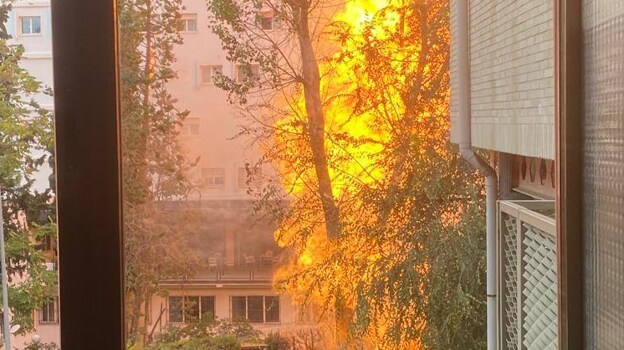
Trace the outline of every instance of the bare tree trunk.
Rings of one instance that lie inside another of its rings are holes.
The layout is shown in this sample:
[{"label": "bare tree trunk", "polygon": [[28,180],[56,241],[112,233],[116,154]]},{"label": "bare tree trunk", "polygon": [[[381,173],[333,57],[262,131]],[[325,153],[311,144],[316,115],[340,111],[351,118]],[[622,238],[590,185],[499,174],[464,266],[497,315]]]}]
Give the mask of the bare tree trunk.
[{"label": "bare tree trunk", "polygon": [[325,146],[325,120],[320,93],[320,76],[319,69],[311,39],[308,24],[308,3],[303,0],[300,6],[300,26],[298,32],[298,36],[302,60],[303,80],[305,104],[308,120],[308,130],[310,137],[310,143],[316,175],[318,182],[318,193],[323,209],[327,234],[329,238],[335,240],[339,238],[341,229],[339,211],[333,195]]},{"label": "bare tree trunk", "polygon": [[[309,27],[308,17],[309,11],[309,3],[303,0],[298,8],[300,12],[300,24],[298,32],[298,38],[301,52],[305,106],[308,119],[308,129],[314,166],[318,182],[318,193],[323,209],[326,228],[328,238],[335,241],[340,240],[341,228],[339,209],[333,196],[331,179],[329,173],[329,167],[325,145],[325,117],[320,92],[320,76],[319,67],[313,47]],[[335,344],[337,349],[346,349],[348,345],[348,329],[353,311],[348,306],[341,291],[338,291],[335,296]]]},{"label": "bare tree trunk", "polygon": [[140,296],[135,304],[135,307],[137,311],[136,319],[137,323],[137,327],[135,335],[135,341],[133,346],[133,350],[141,350],[145,347],[146,333],[147,333],[146,314],[144,311],[147,307],[147,300],[145,300],[144,296]]}]

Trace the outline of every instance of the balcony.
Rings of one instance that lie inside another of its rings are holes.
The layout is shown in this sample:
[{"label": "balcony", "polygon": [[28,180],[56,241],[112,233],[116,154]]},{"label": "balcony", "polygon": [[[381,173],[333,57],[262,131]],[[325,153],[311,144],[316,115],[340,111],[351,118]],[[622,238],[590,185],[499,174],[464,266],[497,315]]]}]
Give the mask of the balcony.
[{"label": "balcony", "polygon": [[267,262],[251,262],[244,264],[235,265],[221,264],[210,265],[205,269],[196,275],[194,279],[200,281],[222,281],[226,282],[235,281],[272,281],[273,278],[274,268],[273,262]]},{"label": "balcony", "polygon": [[161,281],[161,285],[176,285],[183,284],[189,286],[197,286],[214,285],[218,287],[225,285],[246,285],[271,284],[273,279],[273,275],[278,266],[282,264],[282,255],[267,254],[258,256],[242,256],[241,259],[234,259],[220,258],[220,254],[215,254],[205,260],[191,278],[179,279],[166,279]]},{"label": "balcony", "polygon": [[555,210],[555,201],[499,201],[498,206],[498,245],[498,260],[499,264],[498,273],[499,316],[499,343],[501,349],[557,349],[558,340],[557,327],[557,290]]}]

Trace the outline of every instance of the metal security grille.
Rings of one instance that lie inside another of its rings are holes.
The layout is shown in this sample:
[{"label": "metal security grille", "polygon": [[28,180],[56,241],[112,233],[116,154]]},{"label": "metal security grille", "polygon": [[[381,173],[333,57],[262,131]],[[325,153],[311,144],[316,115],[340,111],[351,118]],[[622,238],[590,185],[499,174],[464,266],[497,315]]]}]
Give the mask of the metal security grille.
[{"label": "metal security grille", "polygon": [[518,273],[519,267],[517,237],[517,219],[503,213],[502,216],[503,231],[501,236],[503,246],[502,251],[503,261],[503,277],[502,275],[504,289],[502,294],[504,311],[503,328],[504,336],[503,340],[506,349],[514,350],[518,348],[518,332],[519,328],[518,309]]},{"label": "metal security grille", "polygon": [[554,208],[554,201],[500,201],[499,206],[499,266],[500,324],[500,332],[499,341],[502,349],[534,350],[557,349],[557,289],[556,254]]},{"label": "metal security grille", "polygon": [[522,258],[524,283],[522,290],[523,306],[522,304],[523,318],[522,327],[524,332],[523,343],[525,349],[557,349],[557,286],[555,236],[524,223],[523,252]]}]

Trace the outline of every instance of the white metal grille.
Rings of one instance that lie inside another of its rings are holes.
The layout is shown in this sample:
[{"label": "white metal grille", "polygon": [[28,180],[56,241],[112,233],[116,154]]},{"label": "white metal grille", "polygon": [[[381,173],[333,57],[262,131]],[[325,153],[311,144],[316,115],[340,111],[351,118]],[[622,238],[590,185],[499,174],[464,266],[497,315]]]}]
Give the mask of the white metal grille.
[{"label": "white metal grille", "polygon": [[548,234],[527,224],[524,224],[523,251],[522,259],[523,267],[522,309],[523,313],[523,349],[535,349],[544,350],[557,348],[557,290],[556,257],[554,236]]},{"label": "white metal grille", "polygon": [[499,206],[499,248],[499,260],[501,265],[499,269],[500,321],[500,344],[502,349],[519,350],[548,350],[557,348],[557,283],[556,262],[555,219],[543,214],[555,206],[553,201],[500,201]]},{"label": "white metal grille", "polygon": [[505,261],[503,265],[504,267],[503,275],[504,281],[504,309],[505,313],[504,324],[504,342],[507,349],[513,350],[517,349],[518,341],[518,327],[519,321],[517,316],[518,306],[518,288],[517,284],[518,278],[517,229],[517,220],[509,215],[504,215],[503,221],[506,231],[503,235],[504,242],[503,253]]}]

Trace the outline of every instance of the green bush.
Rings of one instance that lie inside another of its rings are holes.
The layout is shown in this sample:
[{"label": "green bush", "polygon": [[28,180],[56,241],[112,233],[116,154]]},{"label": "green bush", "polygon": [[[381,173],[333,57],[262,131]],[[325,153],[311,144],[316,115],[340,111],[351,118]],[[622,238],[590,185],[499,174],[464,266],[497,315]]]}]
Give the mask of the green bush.
[{"label": "green bush", "polygon": [[266,350],[289,350],[293,348],[291,342],[287,337],[283,336],[278,333],[270,333],[265,340],[266,344]]},{"label": "green bush", "polygon": [[30,342],[32,343],[27,343],[25,347],[21,350],[60,350],[60,348],[57,344],[53,343],[34,343]]},{"label": "green bush", "polygon": [[236,321],[222,320],[207,318],[207,321],[201,320],[182,326],[171,327],[165,332],[159,335],[154,343],[147,347],[146,350],[241,350],[241,342],[258,341],[260,333],[254,329],[248,321],[244,320]]}]

